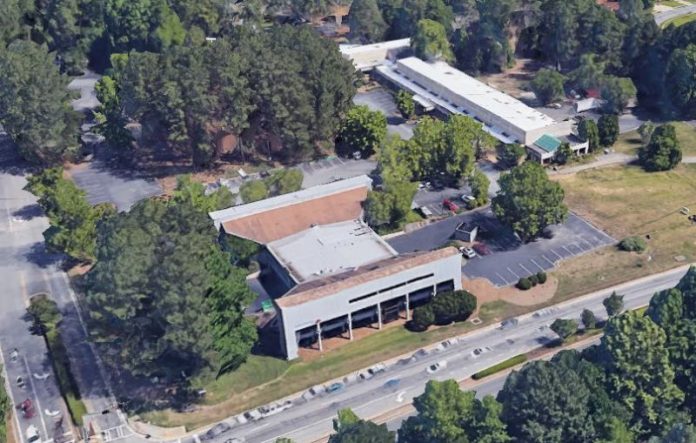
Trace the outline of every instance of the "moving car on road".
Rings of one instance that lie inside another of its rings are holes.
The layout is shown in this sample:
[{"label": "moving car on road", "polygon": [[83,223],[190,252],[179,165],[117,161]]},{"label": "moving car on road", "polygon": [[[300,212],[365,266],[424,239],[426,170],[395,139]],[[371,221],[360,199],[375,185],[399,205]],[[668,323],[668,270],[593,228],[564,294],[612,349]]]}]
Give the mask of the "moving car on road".
[{"label": "moving car on road", "polygon": [[36,413],[35,409],[31,400],[27,398],[27,399],[22,402],[18,407],[18,409],[22,410],[24,419],[28,419],[33,418],[36,414]]},{"label": "moving car on road", "polygon": [[443,360],[441,361],[429,366],[426,371],[431,374],[439,371],[447,367],[447,360]]},{"label": "moving car on road", "polygon": [[27,429],[25,434],[26,436],[26,440],[28,443],[32,443],[38,441],[40,441],[40,436],[38,430],[35,425],[30,425]]}]

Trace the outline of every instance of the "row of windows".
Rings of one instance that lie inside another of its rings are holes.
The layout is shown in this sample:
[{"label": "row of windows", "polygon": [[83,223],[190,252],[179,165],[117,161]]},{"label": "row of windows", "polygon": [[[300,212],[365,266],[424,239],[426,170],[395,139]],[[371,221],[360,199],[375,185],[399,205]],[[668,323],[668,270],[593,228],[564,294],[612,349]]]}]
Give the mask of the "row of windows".
[{"label": "row of windows", "polygon": [[420,276],[398,284],[388,287],[379,290],[356,298],[350,299],[348,303],[354,303],[374,296],[409,284],[429,278],[433,277],[434,275],[432,272],[431,274]]}]

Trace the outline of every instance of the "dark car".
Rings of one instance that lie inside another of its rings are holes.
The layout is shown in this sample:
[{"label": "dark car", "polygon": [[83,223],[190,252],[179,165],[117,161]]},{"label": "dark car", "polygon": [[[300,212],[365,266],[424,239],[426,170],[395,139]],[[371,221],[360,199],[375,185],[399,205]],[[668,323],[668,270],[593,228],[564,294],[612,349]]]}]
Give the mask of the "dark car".
[{"label": "dark car", "polygon": [[217,437],[231,430],[230,426],[224,423],[218,423],[209,430],[198,438],[202,441],[215,439]]},{"label": "dark car", "polygon": [[473,246],[474,251],[478,254],[482,256],[489,255],[491,252],[487,245],[483,243],[478,243]]},{"label": "dark car", "polygon": [[21,409],[23,413],[23,417],[27,419],[33,418],[36,414],[36,412],[32,402],[30,399],[26,399],[19,405],[19,409]]},{"label": "dark car", "polygon": [[459,209],[459,208],[455,203],[448,199],[445,199],[443,202],[443,207],[444,207],[448,210],[453,212],[457,212]]}]

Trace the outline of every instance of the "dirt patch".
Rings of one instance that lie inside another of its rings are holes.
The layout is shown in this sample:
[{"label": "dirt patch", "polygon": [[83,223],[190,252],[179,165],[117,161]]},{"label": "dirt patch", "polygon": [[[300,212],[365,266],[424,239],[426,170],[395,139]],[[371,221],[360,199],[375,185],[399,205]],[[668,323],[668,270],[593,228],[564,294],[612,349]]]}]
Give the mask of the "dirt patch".
[{"label": "dirt patch", "polygon": [[512,286],[498,288],[485,278],[478,278],[471,280],[463,279],[462,284],[464,289],[472,293],[477,297],[479,307],[484,304],[501,300],[519,306],[532,306],[545,303],[551,300],[554,296],[558,287],[558,280],[550,276],[546,283],[538,285],[530,290],[522,291]]},{"label": "dirt patch", "polygon": [[529,89],[528,85],[542,65],[539,62],[532,59],[517,59],[514,66],[502,73],[483,75],[477,78],[481,81],[518,99],[529,94]]}]

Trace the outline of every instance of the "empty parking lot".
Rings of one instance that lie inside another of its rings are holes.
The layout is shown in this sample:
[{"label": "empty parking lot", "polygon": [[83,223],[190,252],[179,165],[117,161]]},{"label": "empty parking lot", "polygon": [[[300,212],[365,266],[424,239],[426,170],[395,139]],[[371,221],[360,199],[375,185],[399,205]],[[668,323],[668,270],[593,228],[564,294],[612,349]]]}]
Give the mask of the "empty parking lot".
[{"label": "empty parking lot", "polygon": [[615,243],[613,238],[588,223],[577,215],[571,213],[565,223],[550,228],[551,237],[524,244],[506,228],[502,227],[489,209],[449,218],[432,224],[414,232],[390,239],[389,243],[400,253],[440,247],[450,240],[456,226],[462,221],[479,226],[480,230],[477,241],[486,245],[490,251],[489,255],[476,257],[465,262],[463,268],[463,274],[470,279],[482,277],[487,279],[497,286],[506,286],[516,283],[519,278],[528,276],[540,271],[553,268],[560,260],[583,254],[591,250]]}]

